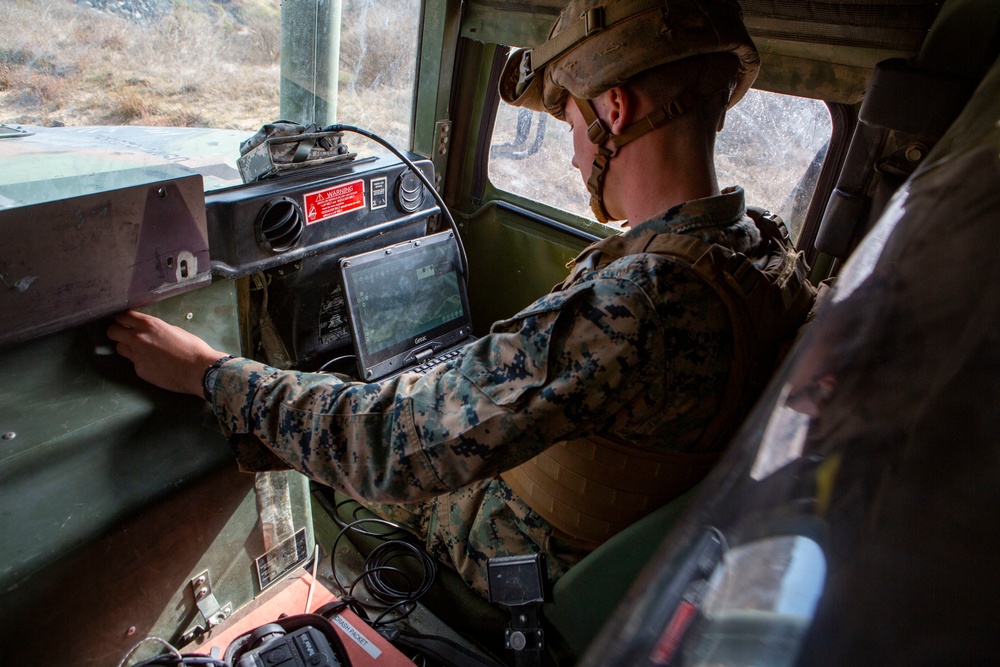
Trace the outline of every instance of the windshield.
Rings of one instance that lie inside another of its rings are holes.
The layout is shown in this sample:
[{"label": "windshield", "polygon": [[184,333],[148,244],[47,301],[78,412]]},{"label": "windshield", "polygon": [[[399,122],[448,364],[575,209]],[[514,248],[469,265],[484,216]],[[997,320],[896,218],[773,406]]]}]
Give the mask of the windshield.
[{"label": "windshield", "polygon": [[[87,126],[205,128],[233,131],[229,137],[212,136],[216,144],[200,144],[200,149],[222,156],[234,167],[240,141],[268,122],[282,118],[307,124],[341,122],[364,127],[405,148],[409,141],[420,14],[420,0],[350,0],[283,3],[279,0],[185,0],[21,0],[0,3],[0,123],[15,128],[78,128]],[[150,155],[149,141],[163,153],[160,164],[193,156],[160,144],[168,134],[131,132],[124,142],[142,145],[143,160]],[[216,171],[206,175],[206,189],[234,184]],[[71,148],[79,139],[72,136],[63,148]],[[362,141],[352,136],[351,150]],[[115,134],[118,148],[122,148],[121,134]]]}]

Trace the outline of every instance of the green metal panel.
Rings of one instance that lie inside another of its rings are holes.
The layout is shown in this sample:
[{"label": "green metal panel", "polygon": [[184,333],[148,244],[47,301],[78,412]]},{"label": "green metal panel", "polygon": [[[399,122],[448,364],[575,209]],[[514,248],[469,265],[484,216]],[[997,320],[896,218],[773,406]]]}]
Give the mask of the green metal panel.
[{"label": "green metal panel", "polygon": [[566,265],[586,245],[585,241],[569,237],[540,223],[526,219],[516,213],[491,206],[479,212],[475,218],[466,224],[463,233],[471,271],[470,296],[473,305],[474,325],[477,332],[485,332],[494,321],[509,317],[563,280],[567,273]]},{"label": "green metal panel", "polygon": [[[150,633],[177,643],[184,631],[204,622],[193,597],[191,578],[208,569],[218,602],[238,609],[258,592],[254,560],[267,549],[257,507],[254,476],[238,472],[231,451],[206,403],[200,398],[164,392],[138,379],[130,362],[112,353],[104,332],[109,322],[102,320],[0,349],[0,435],[0,520],[0,664],[114,665],[133,644]],[[143,309],[199,334],[215,347],[240,351],[235,284],[220,280],[209,286]],[[297,528],[306,528],[307,550],[312,548],[312,531],[305,478],[295,473],[288,474],[290,504]]]},{"label": "green metal panel", "polygon": [[466,7],[462,23],[462,36],[478,41],[517,46],[536,46],[546,40],[558,15],[558,10],[540,11],[538,7],[533,11],[527,11],[523,5],[496,6],[470,2]]},{"label": "green metal panel", "polygon": [[[462,9],[461,2],[454,0],[427,0],[424,5],[419,50],[411,150],[422,155],[435,156],[438,143],[437,122],[449,119],[452,112],[450,105],[452,79],[455,69],[459,24]],[[437,161],[434,167],[439,168]]]}]

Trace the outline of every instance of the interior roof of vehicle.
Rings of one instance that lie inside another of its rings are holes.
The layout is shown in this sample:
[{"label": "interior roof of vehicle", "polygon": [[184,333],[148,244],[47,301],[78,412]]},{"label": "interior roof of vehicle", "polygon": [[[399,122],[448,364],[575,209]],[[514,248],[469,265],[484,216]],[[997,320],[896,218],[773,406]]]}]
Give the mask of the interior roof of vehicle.
[{"label": "interior roof of vehicle", "polygon": [[[914,56],[919,50],[942,6],[949,3],[939,0],[741,0],[746,24],[761,54],[762,68],[755,87],[771,91],[851,104],[861,100],[874,64],[890,58]],[[484,41],[529,46],[545,40],[552,22],[567,0],[536,0],[532,2],[507,2],[503,0],[471,0],[467,5],[463,24],[465,36]],[[520,15],[524,19],[504,22],[509,27],[491,29],[489,18],[499,13]]]}]

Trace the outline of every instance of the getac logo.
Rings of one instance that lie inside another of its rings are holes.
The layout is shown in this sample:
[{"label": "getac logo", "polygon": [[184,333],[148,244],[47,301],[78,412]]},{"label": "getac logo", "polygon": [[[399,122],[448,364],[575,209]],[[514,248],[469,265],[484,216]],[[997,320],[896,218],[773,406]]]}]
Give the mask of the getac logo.
[{"label": "getac logo", "polygon": [[419,337],[414,340],[414,345],[420,344],[421,343],[427,340],[427,336],[421,336],[423,337]]}]

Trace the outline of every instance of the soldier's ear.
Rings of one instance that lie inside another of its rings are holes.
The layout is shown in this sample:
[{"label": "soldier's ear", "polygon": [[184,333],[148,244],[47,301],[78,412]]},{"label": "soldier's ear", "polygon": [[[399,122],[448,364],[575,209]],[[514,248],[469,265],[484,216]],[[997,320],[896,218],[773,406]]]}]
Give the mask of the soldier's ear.
[{"label": "soldier's ear", "polygon": [[625,87],[617,86],[607,91],[604,95],[606,99],[608,115],[607,121],[609,130],[614,135],[620,134],[632,124],[636,102],[632,94]]}]

